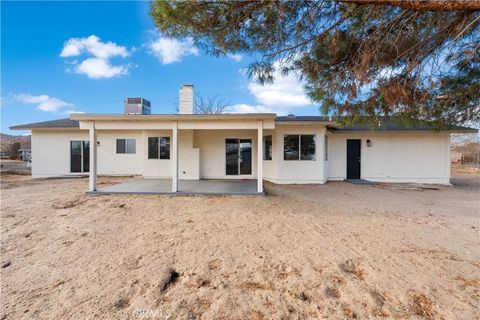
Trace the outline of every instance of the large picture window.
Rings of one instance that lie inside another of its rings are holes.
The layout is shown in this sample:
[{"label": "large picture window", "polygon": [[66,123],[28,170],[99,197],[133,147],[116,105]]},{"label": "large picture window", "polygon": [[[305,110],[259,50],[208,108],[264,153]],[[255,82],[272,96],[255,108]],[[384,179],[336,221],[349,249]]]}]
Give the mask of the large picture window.
[{"label": "large picture window", "polygon": [[264,150],[263,160],[272,160],[272,136],[270,135],[263,137],[264,141],[263,140]]},{"label": "large picture window", "polygon": [[116,139],[116,153],[119,154],[135,154],[136,152],[136,140],[134,139]]},{"label": "large picture window", "polygon": [[315,135],[284,135],[284,160],[315,160]]},{"label": "large picture window", "polygon": [[148,140],[148,159],[170,159],[170,138],[168,137],[149,137]]}]

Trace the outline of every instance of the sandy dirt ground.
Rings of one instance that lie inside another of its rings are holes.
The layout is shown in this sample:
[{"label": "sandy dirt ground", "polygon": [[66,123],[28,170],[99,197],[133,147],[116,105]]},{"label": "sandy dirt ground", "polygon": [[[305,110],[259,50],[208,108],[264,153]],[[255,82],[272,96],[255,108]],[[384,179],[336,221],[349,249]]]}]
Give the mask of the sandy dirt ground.
[{"label": "sandy dirt ground", "polygon": [[[441,187],[437,190],[426,190],[398,185],[361,186],[342,182],[303,186],[280,186],[266,183],[267,197],[236,197],[100,196],[86,196],[87,179],[32,180],[29,176],[3,175],[1,184],[1,319],[342,319],[479,319],[480,277],[479,224],[480,175],[463,172],[455,181],[456,187]],[[100,178],[101,186],[126,180],[122,178]]]}]

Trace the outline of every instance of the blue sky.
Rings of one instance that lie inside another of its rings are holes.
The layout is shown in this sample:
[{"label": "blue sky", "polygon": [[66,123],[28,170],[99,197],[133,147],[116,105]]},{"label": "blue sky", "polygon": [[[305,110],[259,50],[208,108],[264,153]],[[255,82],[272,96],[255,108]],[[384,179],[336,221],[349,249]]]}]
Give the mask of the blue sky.
[{"label": "blue sky", "polygon": [[158,34],[149,15],[149,2],[9,2],[1,1],[1,133],[21,134],[26,132],[11,131],[7,128],[12,125],[68,117],[69,112],[102,113],[122,113],[123,97],[144,97],[152,101],[152,113],[174,113],[178,95],[178,88],[185,83],[193,83],[196,90],[206,97],[215,95],[231,102],[230,112],[276,112],[280,114],[313,115],[319,114],[318,106],[313,106],[303,92],[301,83],[293,76],[283,77],[279,75],[273,85],[261,86],[246,77],[242,71],[251,61],[248,56],[241,55],[219,58],[208,56],[187,39],[180,41],[169,39]]}]

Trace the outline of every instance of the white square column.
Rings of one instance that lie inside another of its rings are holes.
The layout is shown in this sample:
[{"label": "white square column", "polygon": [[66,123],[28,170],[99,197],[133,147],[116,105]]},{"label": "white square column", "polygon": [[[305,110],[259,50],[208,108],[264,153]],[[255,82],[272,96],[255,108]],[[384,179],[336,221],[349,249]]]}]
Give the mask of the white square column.
[{"label": "white square column", "polygon": [[178,190],[178,124],[179,123],[175,122],[172,131],[172,139],[171,143],[172,151],[171,149],[172,161],[172,192],[177,192]]},{"label": "white square column", "polygon": [[257,144],[257,190],[259,193],[263,192],[263,121],[259,121],[258,133]]},{"label": "white square column", "polygon": [[97,191],[97,135],[94,122],[92,122],[89,131],[89,187],[89,191]]}]

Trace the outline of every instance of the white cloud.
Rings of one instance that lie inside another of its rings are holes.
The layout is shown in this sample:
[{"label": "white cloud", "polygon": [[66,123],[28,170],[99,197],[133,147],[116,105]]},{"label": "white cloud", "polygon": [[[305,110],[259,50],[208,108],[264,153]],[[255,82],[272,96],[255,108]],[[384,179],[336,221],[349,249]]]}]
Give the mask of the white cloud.
[{"label": "white cloud", "polygon": [[228,106],[226,111],[229,113],[275,113],[276,111],[272,108],[267,107],[260,105],[239,104],[235,104],[237,105]]},{"label": "white cloud", "polygon": [[[103,42],[96,35],[92,35],[84,38],[72,38],[66,41],[60,55],[60,57],[66,58],[75,57],[85,54],[92,56],[80,62],[78,60],[66,61],[66,64],[73,65],[76,73],[84,74],[93,79],[109,78],[127,74],[130,66],[124,64],[114,65],[110,62],[110,58],[115,57],[119,57],[124,58],[129,56],[130,54],[126,47],[117,45],[116,43],[110,42]],[[67,72],[71,72],[71,68],[66,68]]]},{"label": "white cloud", "polygon": [[242,55],[238,54],[228,54],[227,57],[234,60],[234,61],[238,62],[242,61],[243,57]]},{"label": "white cloud", "polygon": [[120,46],[115,43],[111,42],[102,42],[98,36],[94,35],[84,38],[71,38],[65,43],[62,51],[60,55],[62,57],[69,57],[78,56],[85,52],[90,54],[98,58],[107,59],[111,57],[118,56],[125,58],[129,55],[128,51],[124,46]]},{"label": "white cloud", "polygon": [[199,51],[194,45],[192,39],[188,38],[184,41],[173,39],[158,37],[159,38],[153,41],[148,45],[150,52],[160,60],[164,64],[168,64],[181,61],[183,57],[191,55],[198,55]]},{"label": "white cloud", "polygon": [[63,112],[65,115],[76,114],[84,114],[85,112],[77,110],[66,110]]},{"label": "white cloud", "polygon": [[[282,75],[280,71],[280,65],[277,61],[274,65],[275,70],[273,75],[274,77],[274,83],[262,85],[250,79],[246,87],[255,100],[255,104],[237,104],[229,107],[232,113],[276,113],[279,115],[286,115],[290,113],[294,113],[294,109],[304,108],[312,105],[312,102],[305,93],[303,87],[304,83],[298,79],[294,73],[286,75]],[[245,75],[245,70],[241,69],[239,74]]]},{"label": "white cloud", "polygon": [[38,109],[47,112],[55,112],[62,108],[67,107],[74,107],[74,104],[61,100],[57,98],[46,95],[40,95],[36,96],[28,94],[19,94],[14,96],[15,100],[25,104],[36,104]]},{"label": "white cloud", "polygon": [[307,96],[304,91],[302,82],[292,73],[285,76],[281,74],[281,72],[277,69],[274,73],[274,83],[262,85],[254,81],[250,81],[247,87],[250,92],[258,103],[262,105],[278,108],[293,107],[301,107],[311,105],[312,101]]},{"label": "white cloud", "polygon": [[84,74],[93,79],[109,78],[121,75],[128,74],[128,67],[124,65],[115,66],[110,64],[108,60],[97,58],[88,58],[79,64],[75,67],[75,71],[80,74]]}]

